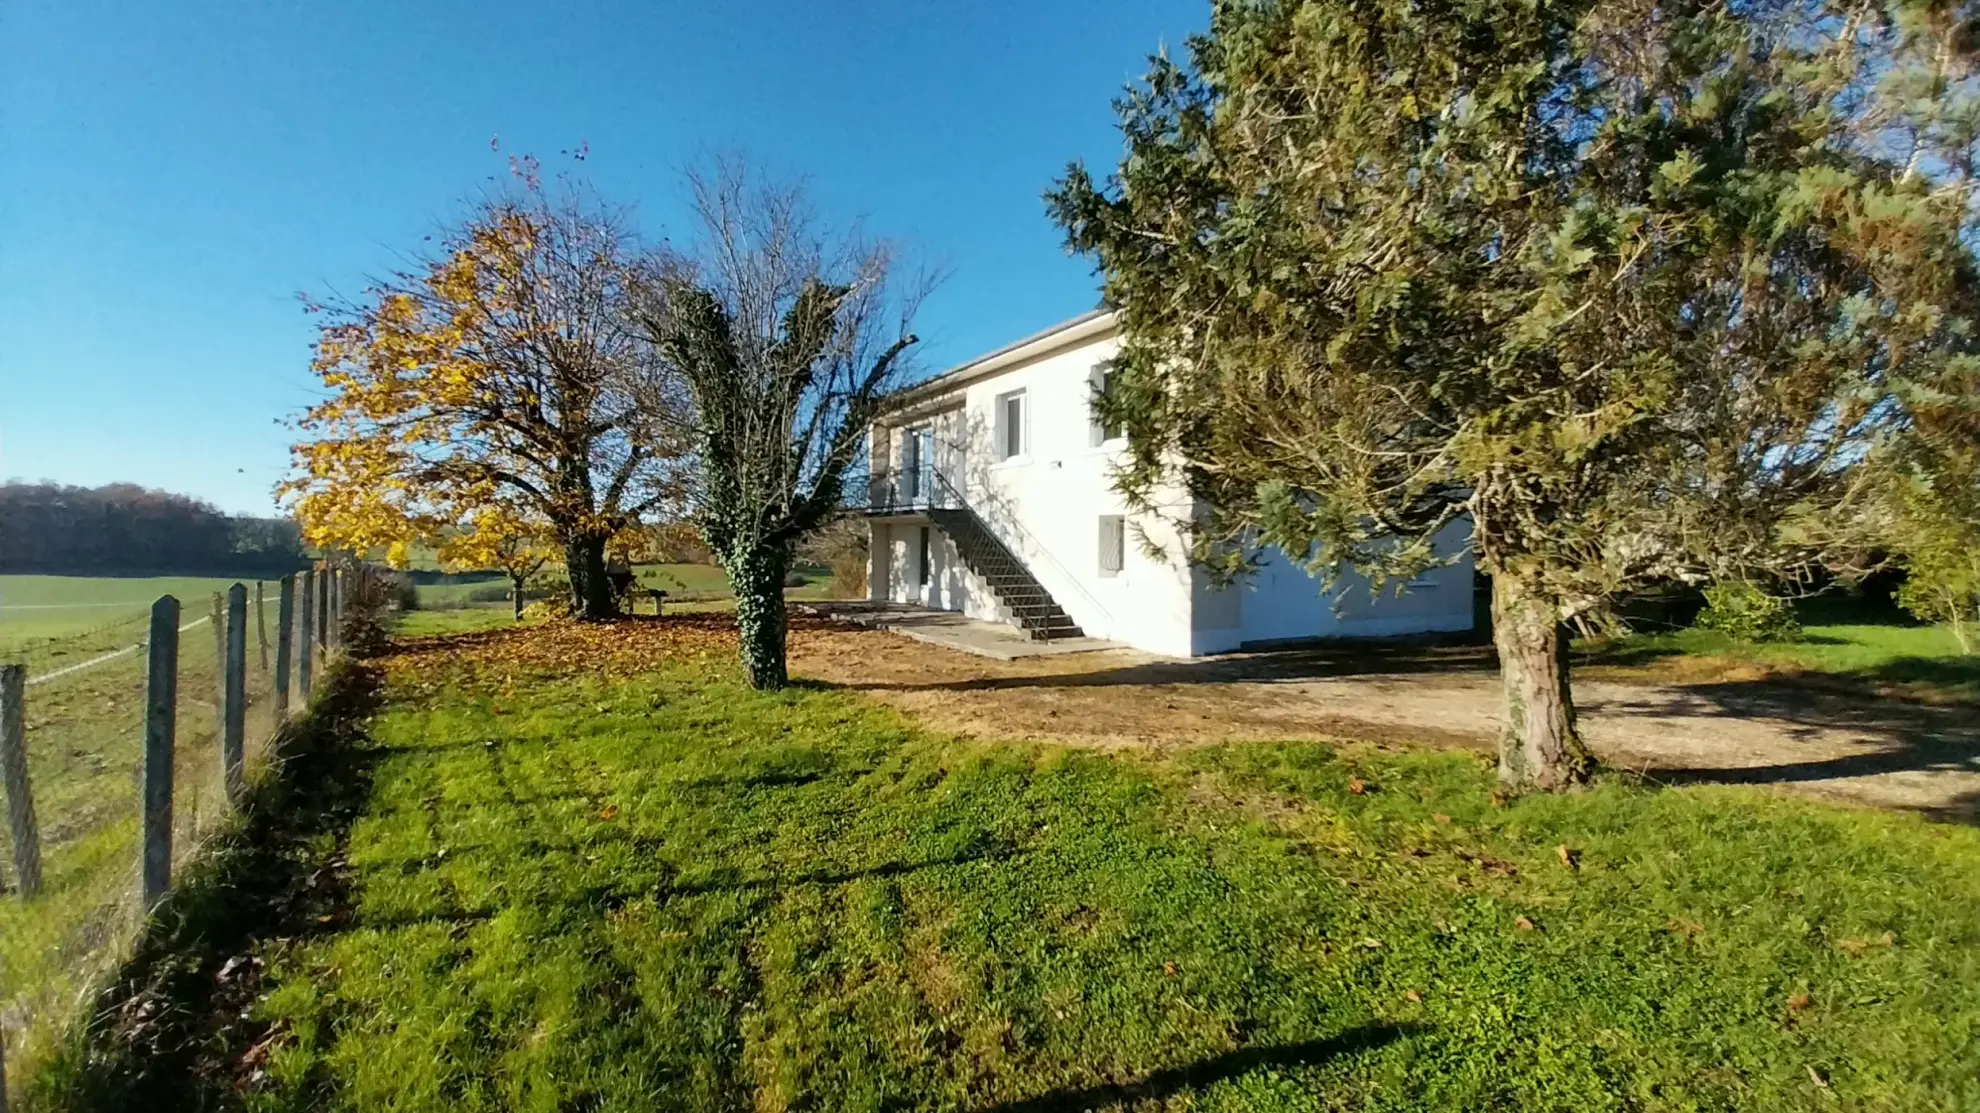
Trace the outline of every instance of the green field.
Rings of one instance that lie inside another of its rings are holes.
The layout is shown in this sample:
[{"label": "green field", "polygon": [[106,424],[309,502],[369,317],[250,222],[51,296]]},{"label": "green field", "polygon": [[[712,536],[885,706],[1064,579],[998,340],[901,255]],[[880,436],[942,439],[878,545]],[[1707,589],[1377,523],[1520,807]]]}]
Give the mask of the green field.
[{"label": "green field", "polygon": [[[255,581],[205,577],[76,577],[41,575],[0,575],[0,661],[23,659],[52,666],[102,651],[106,636],[114,647],[131,629],[138,632],[128,640],[140,638],[153,601],[165,594],[177,596],[188,619],[207,613],[212,594],[226,591],[234,582],[245,582],[251,591]],[[271,580],[263,588],[272,613],[275,585]]]},{"label": "green field", "polygon": [[[27,902],[15,894],[11,834],[0,829],[0,859],[8,893],[0,898],[0,1009],[26,1025],[12,1040],[29,1051],[85,1001],[80,992],[122,956],[139,920],[135,889],[139,810],[136,771],[142,763],[146,662],[138,644],[147,636],[151,603],[162,594],[176,595],[182,601],[174,798],[175,857],[183,861],[226,818],[218,752],[219,659],[209,615],[211,598],[237,581],[195,577],[72,577],[0,575],[0,662],[26,664],[25,721],[29,780],[41,833],[44,893]],[[273,728],[272,675],[261,663],[260,640],[251,627],[248,639],[248,757],[252,768]],[[268,638],[276,638],[276,584],[268,582],[263,611]]]},{"label": "green field", "polygon": [[1964,654],[1946,627],[1913,623],[1894,610],[1868,607],[1845,600],[1819,598],[1806,601],[1797,609],[1804,624],[1800,638],[1781,642],[1741,642],[1713,630],[1691,629],[1629,635],[1579,646],[1588,664],[1636,666],[1675,680],[1709,680],[1727,671],[1744,670],[1825,682],[1867,695],[1980,702],[1980,655]]},{"label": "green field", "polygon": [[56,1108],[539,1110],[739,1109],[1045,1111],[1596,1110],[1600,1111],[1980,1109],[1980,860],[1980,831],[1717,785],[1653,790],[1617,778],[1575,795],[1498,800],[1488,762],[1464,752],[1387,752],[1320,739],[1124,755],[942,736],[854,693],[810,685],[766,695],[741,683],[726,621],[686,616],[600,626],[560,624],[419,641],[380,662],[378,700],[355,699],[350,729],[293,767],[305,795],[243,837],[239,864],[193,898],[161,958],[177,995],[150,1001],[137,1038],[48,1073],[42,1104]]}]

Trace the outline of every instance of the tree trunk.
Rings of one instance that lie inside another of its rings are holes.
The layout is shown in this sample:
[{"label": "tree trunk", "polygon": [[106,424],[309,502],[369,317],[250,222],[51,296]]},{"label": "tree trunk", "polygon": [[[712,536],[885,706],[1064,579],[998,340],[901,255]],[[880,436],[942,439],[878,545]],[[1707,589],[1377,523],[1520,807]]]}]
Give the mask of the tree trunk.
[{"label": "tree trunk", "polygon": [[513,620],[520,622],[523,616],[524,604],[524,577],[512,572],[510,576],[512,584]]},{"label": "tree trunk", "polygon": [[571,584],[573,614],[586,621],[611,619],[616,616],[616,601],[605,566],[605,535],[581,534],[568,539],[565,546],[567,573]]},{"label": "tree trunk", "polygon": [[1511,575],[1493,576],[1493,625],[1505,696],[1505,722],[1499,745],[1499,776],[1502,786],[1515,791],[1560,789],[1587,782],[1592,763],[1577,730],[1569,683],[1566,637],[1560,625],[1556,608],[1518,583]]},{"label": "tree trunk", "polygon": [[788,683],[786,656],[787,617],[783,589],[791,557],[789,552],[773,546],[759,546],[729,553],[723,561],[736,597],[741,658],[752,686],[758,689],[780,689]]}]

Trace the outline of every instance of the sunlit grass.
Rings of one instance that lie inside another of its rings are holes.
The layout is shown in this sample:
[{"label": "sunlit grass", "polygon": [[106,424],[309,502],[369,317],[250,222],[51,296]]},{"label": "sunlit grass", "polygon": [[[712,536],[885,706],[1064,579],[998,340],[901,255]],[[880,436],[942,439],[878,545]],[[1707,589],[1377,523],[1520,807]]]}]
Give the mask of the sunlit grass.
[{"label": "sunlit grass", "polygon": [[1974,1108],[1980,1100],[1980,884],[1980,831],[1712,786],[1654,792],[1614,782],[1584,793],[1495,804],[1489,770],[1469,754],[1389,754],[1310,742],[1200,749],[1172,761],[940,738],[852,693],[809,687],[765,695],[740,683],[720,620],[479,634],[386,663],[385,705],[347,745],[364,796],[348,835],[295,838],[284,876],[324,879],[286,924],[251,941],[264,972],[245,1012],[218,1020],[199,1094],[245,1109],[550,1110],[746,1109],[1649,1110]]}]

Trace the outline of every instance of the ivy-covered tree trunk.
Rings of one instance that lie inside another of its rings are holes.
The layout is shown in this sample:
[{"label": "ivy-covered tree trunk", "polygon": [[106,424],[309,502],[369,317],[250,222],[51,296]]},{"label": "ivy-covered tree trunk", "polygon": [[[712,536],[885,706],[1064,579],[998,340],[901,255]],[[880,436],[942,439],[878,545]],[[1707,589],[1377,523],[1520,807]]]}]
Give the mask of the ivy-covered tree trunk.
[{"label": "ivy-covered tree trunk", "polygon": [[788,685],[786,654],[787,614],[783,590],[792,555],[787,548],[769,545],[739,546],[722,555],[723,566],[731,581],[736,600],[741,659],[754,689],[777,689]]},{"label": "ivy-covered tree trunk", "polygon": [[1592,763],[1578,732],[1570,691],[1566,643],[1555,608],[1512,576],[1501,574],[1493,577],[1493,631],[1505,693],[1505,721],[1499,744],[1499,778],[1505,787],[1519,792],[1534,789],[1557,790],[1587,781]]},{"label": "ivy-covered tree trunk", "polygon": [[594,533],[579,533],[568,538],[565,545],[566,566],[571,588],[573,615],[588,621],[609,619],[616,616],[616,601],[606,569],[605,558],[606,535]]}]

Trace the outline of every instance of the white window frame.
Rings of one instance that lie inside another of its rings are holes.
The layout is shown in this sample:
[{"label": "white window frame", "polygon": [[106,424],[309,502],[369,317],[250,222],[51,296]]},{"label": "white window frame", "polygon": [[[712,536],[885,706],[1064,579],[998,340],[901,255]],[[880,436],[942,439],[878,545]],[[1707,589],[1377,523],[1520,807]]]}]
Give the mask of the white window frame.
[{"label": "white window frame", "polygon": [[1089,379],[1090,395],[1088,402],[1091,446],[1095,448],[1108,448],[1117,446],[1126,440],[1124,428],[1113,430],[1111,435],[1095,410],[1095,400],[1105,391],[1107,382],[1115,372],[1103,367],[1096,367]]},{"label": "white window frame", "polygon": [[[996,439],[995,452],[999,463],[1021,462],[1028,459],[1031,435],[1028,392],[1024,387],[996,394],[994,401],[995,408],[993,426]],[[1017,445],[1015,451],[1010,451],[1009,411],[1012,401],[1018,405]]]}]

